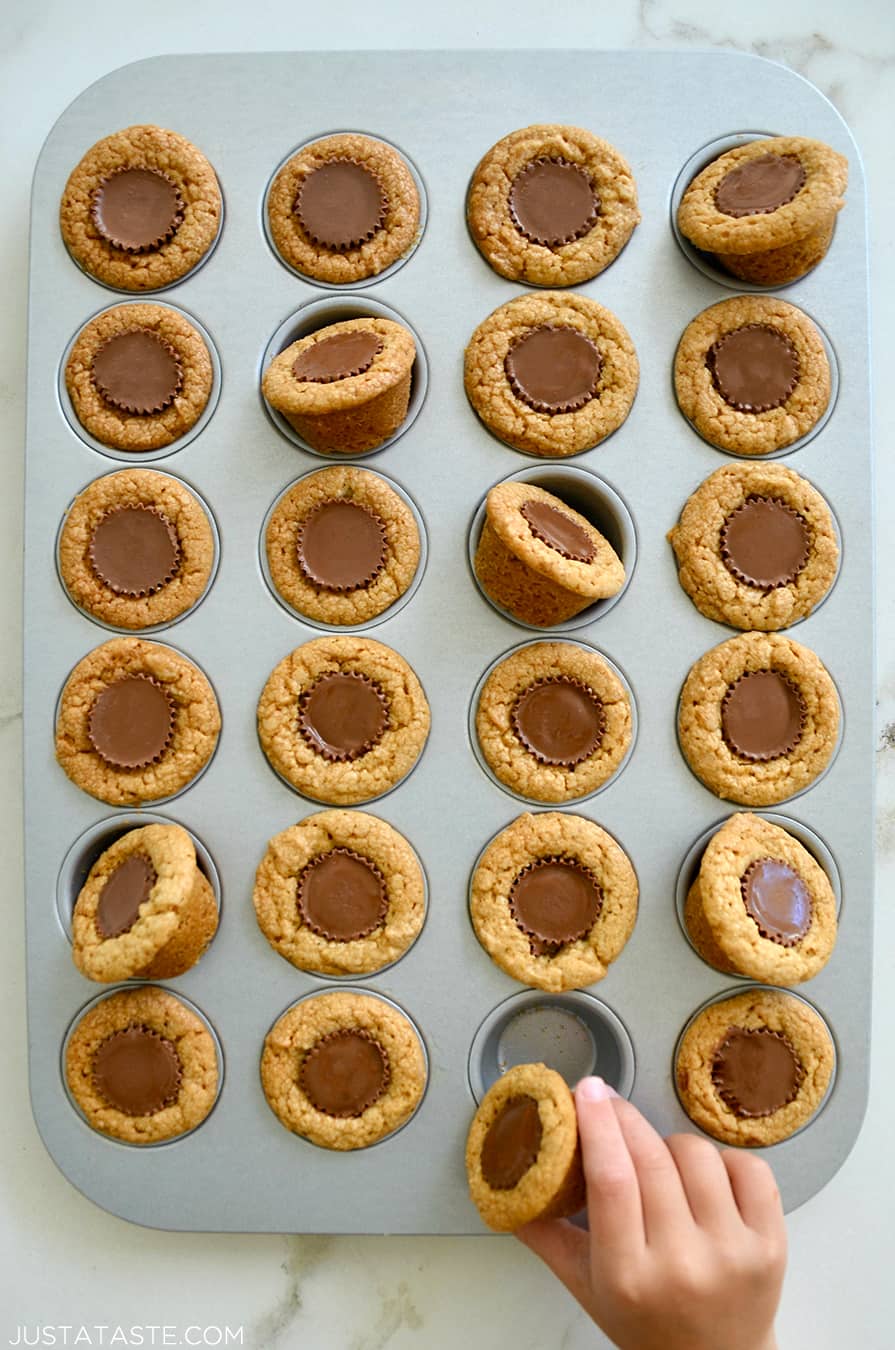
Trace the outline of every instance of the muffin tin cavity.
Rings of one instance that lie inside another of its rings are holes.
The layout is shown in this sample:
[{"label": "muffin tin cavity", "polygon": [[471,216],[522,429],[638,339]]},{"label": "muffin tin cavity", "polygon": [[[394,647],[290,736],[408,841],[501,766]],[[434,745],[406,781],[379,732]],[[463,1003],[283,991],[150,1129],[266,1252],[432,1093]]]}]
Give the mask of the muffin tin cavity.
[{"label": "muffin tin cavity", "polygon": [[280,413],[270,406],[260,390],[260,381],[272,361],[291,344],[329,325],[359,318],[381,318],[402,324],[411,334],[416,346],[416,357],[412,368],[409,405],[406,417],[394,434],[372,450],[350,458],[368,458],[383,451],[400,439],[410,428],[421,411],[428,388],[428,362],[424,346],[418,332],[402,314],[380,302],[363,296],[346,295],[339,299],[322,299],[309,302],[291,315],[276,330],[265,349],[259,374],[259,396],[266,412],[276,429],[294,445],[319,459],[329,462],[344,462],[350,456],[318,451],[309,445]]},{"label": "muffin tin cavity", "polygon": [[[405,150],[377,133],[343,129],[314,135],[293,147],[276,166],[266,186],[261,204],[261,225],[267,244],[278,263],[303,281],[313,286],[334,292],[366,288],[390,277],[404,266],[413,255],[422,240],[428,217],[428,203],[425,185],[419,170]],[[292,158],[304,150],[327,138],[347,134],[359,134],[379,143],[398,154],[403,160],[413,180],[419,199],[419,220],[413,240],[403,254],[377,274],[354,281],[341,283],[322,280],[294,266],[286,260],[278,250],[271,231],[268,208],[272,185],[277,176]]]},{"label": "muffin tin cavity", "polygon": [[583,1077],[597,1073],[623,1097],[631,1096],[635,1074],[634,1046],[623,1022],[609,1006],[581,990],[554,995],[531,991],[512,995],[491,1011],[476,1031],[469,1051],[468,1070],[470,1088],[477,1103],[505,1071],[518,1064],[542,1062],[562,1076],[571,1089]]},{"label": "muffin tin cavity", "polygon": [[479,583],[475,569],[475,558],[486,515],[486,498],[482,498],[472,518],[467,537],[467,553],[472,579],[485,601],[511,623],[548,636],[557,636],[591,624],[614,608],[623,597],[631,583],[637,559],[637,534],[633,517],[625,501],[610,483],[588,470],[571,466],[541,465],[520,470],[500,481],[532,484],[552,494],[588,520],[608,541],[624,566],[625,580],[617,594],[596,601],[566,621],[547,627],[541,627],[516,618],[494,602]]},{"label": "muffin tin cavity", "polygon": [[419,537],[419,558],[413,579],[408,587],[390,606],[366,621],[358,624],[329,624],[304,614],[293,607],[275,587],[271,573],[266,544],[267,533],[272,515],[281,501],[298,483],[313,477],[320,470],[314,469],[287,484],[273,501],[264,516],[259,537],[259,564],[265,582],[273,598],[287,613],[300,622],[325,632],[349,634],[373,628],[398,614],[415,596],[423,579],[428,559],[428,536],[424,517],[418,504],[400,483],[377,470],[376,474],[393,491],[397,494],[413,514]]},{"label": "muffin tin cavity", "polygon": [[[501,653],[484,671],[477,683],[471,697],[468,710],[467,725],[470,747],[481,769],[494,785],[517,800],[543,809],[546,804],[544,800],[524,796],[514,791],[496,776],[483,755],[476,729],[476,717],[482,691],[489,677],[498,665],[515,653],[538,644],[535,642],[527,642]],[[603,792],[617,781],[630,761],[635,749],[638,733],[638,714],[634,692],[626,676],[612,659],[592,645],[579,640],[564,639],[575,646],[600,657],[623,686],[628,697],[631,716],[631,732],[629,745],[618,767],[606,781],[593,790],[557,803],[557,807],[570,808]],[[548,633],[542,641],[556,640]]]},{"label": "muffin tin cavity", "polygon": [[[65,373],[71,352],[87,324],[112,308],[119,308],[128,301],[121,301],[90,316],[74,334],[63,352],[57,375],[57,388],[59,403],[65,418],[77,438],[90,448],[107,457],[135,467],[143,467],[166,458],[185,448],[202,433],[214,415],[221,391],[222,375],[221,360],[214,341],[206,328],[193,314],[165,301],[163,306],[177,313],[197,331],[205,342],[212,364],[212,384],[207,403],[201,415],[190,429],[177,439],[169,444],[154,450],[121,450],[105,444],[90,434],[79,421],[66,386]],[[135,304],[148,303],[142,299],[129,302]]]},{"label": "muffin tin cavity", "polygon": [[[72,915],[79,894],[92,867],[101,855],[126,833],[150,825],[181,824],[161,815],[140,811],[106,817],[92,825],[75,840],[64,857],[57,879],[55,896],[57,917],[67,940],[72,941]],[[221,880],[214,859],[206,846],[199,837],[187,828],[195,848],[197,865],[211,885],[216,906],[220,914],[222,902]]]}]

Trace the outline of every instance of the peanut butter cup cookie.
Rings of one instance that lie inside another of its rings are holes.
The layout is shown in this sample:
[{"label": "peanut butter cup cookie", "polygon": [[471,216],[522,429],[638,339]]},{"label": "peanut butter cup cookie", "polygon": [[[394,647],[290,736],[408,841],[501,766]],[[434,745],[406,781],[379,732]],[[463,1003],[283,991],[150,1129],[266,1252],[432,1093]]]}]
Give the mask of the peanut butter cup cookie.
[{"label": "peanut butter cup cookie", "polygon": [[701,612],[711,619],[746,630],[781,630],[805,617],[824,598],[835,580],[840,555],[831,510],[820,493],[797,473],[776,463],[728,464],[711,474],[688,499],[677,525],[667,535],[677,557],[679,582]]},{"label": "peanut butter cup cookie", "polygon": [[524,622],[547,627],[567,620],[599,599],[617,594],[625,582],[624,566],[609,543],[590,521],[552,494],[532,484],[511,481],[498,484],[487,494],[485,518],[475,556],[475,574],[483,590],[496,604]]},{"label": "peanut butter cup cookie", "polygon": [[564,802],[587,795],[606,783],[621,765],[631,743],[632,717],[629,697],[620,680],[598,653],[573,643],[538,643],[519,648],[496,666],[481,691],[476,714],[476,732],[482,753],[495,776],[513,791],[526,798],[543,802]]},{"label": "peanut butter cup cookie", "polygon": [[362,454],[378,447],[393,435],[407,417],[416,349],[412,335],[402,324],[382,318],[357,318],[326,326],[296,341],[275,357],[262,378],[263,395],[311,447],[322,453]]},{"label": "peanut butter cup cookie", "polygon": [[539,285],[566,286],[579,284],[602,272],[620,253],[640,219],[635,182],[629,165],[611,144],[578,127],[543,124],[523,128],[505,137],[489,150],[475,170],[467,198],[467,217],[472,238],[489,264],[502,276]]},{"label": "peanut butter cup cookie", "polygon": [[424,920],[425,888],[422,871],[414,852],[402,835],[382,820],[359,811],[333,810],[314,814],[271,839],[256,875],[253,898],[258,924],[273,948],[298,968],[329,974],[370,973],[398,959],[416,939]]},{"label": "peanut butter cup cookie", "polygon": [[205,675],[188,659],[172,648],[142,639],[121,636],[94,649],[74,667],[61,694],[56,726],[56,758],[72,782],[90,795],[114,805],[136,805],[165,798],[181,790],[204,768],[215,748],[221,723],[217,700]]},{"label": "peanut butter cup cookie", "polygon": [[470,1195],[485,1223],[495,1231],[512,1231],[537,1218],[557,1218],[573,1215],[584,1207],[586,1198],[577,1128],[577,1113],[572,1093],[559,1074],[540,1063],[514,1066],[494,1083],[480,1104],[468,1132],[465,1160]]},{"label": "peanut butter cup cookie", "polygon": [[81,1017],[71,1035],[66,1048],[65,1071],[70,1092],[93,1130],[132,1144],[151,1144],[174,1138],[194,1129],[207,1117],[215,1102],[220,1082],[215,1042],[202,1018],[164,988],[148,987],[115,992],[100,1000]]},{"label": "peanut butter cup cookie", "polygon": [[383,478],[370,471],[349,466],[333,466],[301,478],[280,498],[268,522],[265,543],[271,579],[277,591],[291,607],[319,623],[352,625],[368,622],[396,602],[412,584],[420,559],[420,537],[413,511]]},{"label": "peanut butter cup cookie", "polygon": [[259,700],[257,716],[260,743],[272,767],[302,794],[314,800],[335,804],[354,804],[375,798],[392,788],[410,771],[421,753],[429,732],[430,716],[426,697],[413,670],[397,652],[373,639],[335,636],[315,639],[294,650],[272,671]]},{"label": "peanut butter cup cookie", "polygon": [[488,845],[476,866],[471,885],[470,914],[479,941],[499,967],[520,982],[553,992],[582,987],[603,979],[632,933],[637,913],[638,883],[630,860],[612,836],[595,823],[579,816],[555,812],[521,815]]},{"label": "peanut butter cup cookie", "polygon": [[598,303],[576,293],[545,293],[520,296],[495,310],[473,333],[465,353],[465,390],[473,408],[491,432],[511,447],[542,457],[567,457],[594,447],[619,427],[630,411],[638,386],[639,364],[632,340],[616,316]]},{"label": "peanut butter cup cookie", "polygon": [[76,263],[99,280],[116,289],[132,291],[156,290],[182,278],[198,264],[216,240],[222,213],[222,197],[215,173],[205,156],[182,135],[151,125],[134,125],[94,144],[70,175],[60,205],[60,225],[63,239]]},{"label": "peanut butter cup cookie", "polygon": [[266,1037],[261,1064],[262,1087],[271,1109],[286,1128],[328,1149],[349,1150],[367,1147],[394,1132],[413,1115],[424,1093],[426,1078],[425,1059],[418,1034],[406,1016],[389,1003],[377,997],[345,991],[303,999],[279,1018]]},{"label": "peanut butter cup cookie", "polygon": [[68,510],[59,539],[59,564],[63,583],[73,601],[100,621],[119,627],[139,629],[173,621],[195,605],[208,587],[215,558],[214,539],[209,519],[201,503],[183,483],[155,471],[128,469],[98,478],[80,493]]},{"label": "peanut butter cup cookie", "polygon": [[737,278],[769,287],[797,280],[822,260],[831,242],[836,215],[843,206],[848,174],[848,160],[823,143],[801,137],[774,137],[739,146],[714,159],[687,187],[678,210],[678,226],[695,247],[712,254],[716,262]]},{"label": "peanut butter cup cookie", "polygon": [[65,382],[75,415],[87,433],[106,446],[123,451],[148,452],[170,445],[190,431],[204,412],[212,390],[213,374],[212,361],[204,339],[182,314],[158,304],[128,303],[103,311],[88,322],[78,335],[65,367]]},{"label": "peanut butter cup cookie", "polygon": [[290,266],[312,278],[329,283],[350,283],[379,274],[407,252],[417,240],[421,206],[415,182],[405,159],[387,143],[365,135],[350,133],[330,136],[302,147],[278,172],[270,188],[267,205],[270,233],[277,251]]},{"label": "peanut butter cup cookie", "polygon": [[739,974],[774,985],[790,985],[809,980],[821,970],[832,954],[837,934],[835,897],[828,876],[809,853],[791,834],[776,824],[745,812],[732,815],[709,841],[686,901],[684,918],[692,943],[705,961],[725,972]]},{"label": "peanut butter cup cookie", "polygon": [[679,738],[682,751],[695,775],[718,797],[747,805],[770,805],[786,799],[810,785],[827,766],[836,747],[840,718],[839,698],[832,680],[816,653],[790,639],[775,633],[749,633],[736,636],[709,651],[692,666],[681,693],[679,712]]},{"label": "peanut butter cup cookie", "polygon": [[741,455],[763,455],[782,449],[807,435],[827,410],[831,389],[830,368],[821,335],[806,313],[775,297],[745,296],[724,300],[706,309],[689,324],[680,341],[674,361],[675,390],[680,409],[704,438],[719,448]]},{"label": "peanut butter cup cookie", "polygon": [[811,1119],[824,1099],[833,1071],[835,1054],[832,1040],[820,1016],[804,1000],[779,991],[756,988],[711,1004],[696,1016],[681,1041],[675,1068],[678,1091],[683,1108],[695,1123],[722,1143],[748,1147],[769,1146],[789,1137]]},{"label": "peanut butter cup cookie", "polygon": [[131,978],[166,979],[183,973],[197,962],[217,930],[218,912],[210,883],[197,866],[195,848],[189,834],[179,826],[154,824],[125,833],[95,861],[79,894],[73,916],[73,960],[82,974],[95,981],[110,982]]}]

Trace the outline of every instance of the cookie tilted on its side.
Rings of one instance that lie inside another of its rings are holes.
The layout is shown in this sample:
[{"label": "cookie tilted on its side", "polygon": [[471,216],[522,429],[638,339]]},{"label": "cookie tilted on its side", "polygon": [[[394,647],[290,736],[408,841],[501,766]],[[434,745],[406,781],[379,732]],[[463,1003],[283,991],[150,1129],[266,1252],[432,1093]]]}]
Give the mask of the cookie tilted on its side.
[{"label": "cookie tilted on its side", "polygon": [[840,723],[840,703],[834,683],[815,652],[777,633],[745,633],[724,642],[701,657],[690,670],[680,696],[678,719],[680,747],[692,770],[710,790],[723,799],[754,806],[769,805],[783,801],[809,786],[825,769],[835,751]]},{"label": "cookie tilted on its side", "polygon": [[831,374],[824,343],[816,326],[801,310],[776,297],[752,296],[722,300],[700,313],[685,329],[675,354],[674,377],[677,400],[682,413],[705,439],[720,449],[744,456],[763,455],[785,448],[808,434],[827,410],[831,391]]},{"label": "cookie tilted on its side", "polygon": [[78,897],[72,919],[73,959],[80,972],[93,981],[110,982],[132,978],[165,979],[182,974],[196,963],[218,929],[218,913],[211,885],[197,865],[195,848],[189,834],[179,826],[154,824],[127,832],[106,849],[92,866]]},{"label": "cookie tilted on its side", "polygon": [[546,627],[569,619],[599,599],[616,595],[625,584],[625,568],[610,544],[588,519],[551,493],[532,484],[510,481],[498,484],[487,493],[484,521],[474,560],[476,579],[493,602],[524,622]]},{"label": "cookie tilted on its side", "polygon": [[584,817],[554,811],[521,815],[492,840],[477,863],[471,882],[470,912],[477,939],[499,967],[519,982],[552,992],[584,987],[604,978],[632,934],[637,914],[638,882],[629,857],[608,832]]},{"label": "cookie tilted on its side", "polygon": [[710,619],[746,630],[780,630],[807,616],[827,594],[836,577],[839,549],[832,514],[824,498],[810,483],[791,470],[777,463],[727,464],[710,475],[689,498],[668,537],[677,558],[679,582],[699,610]]},{"label": "cookie tilted on its side", "polygon": [[731,816],[710,839],[686,899],[683,918],[692,943],[702,958],[722,972],[735,973],[773,985],[793,985],[812,978],[825,966],[833,951],[837,934],[836,901],[829,878],[809,852],[792,835],[778,825],[746,812]]},{"label": "cookie tilted on its side", "polygon": [[541,1063],[519,1065],[509,1069],[492,1085],[478,1107],[467,1135],[465,1162],[470,1195],[486,1225],[497,1231],[512,1231],[535,1219],[568,1217],[583,1209],[586,1197],[574,1097],[561,1076]]},{"label": "cookie tilted on its side", "polygon": [[582,128],[541,123],[517,130],[492,146],[475,169],[467,199],[467,218],[472,238],[487,261],[501,276],[538,285],[567,286],[579,284],[601,273],[621,252],[640,220],[635,182],[629,165],[613,146]]},{"label": "cookie tilted on its side", "polygon": [[829,248],[838,211],[843,207],[848,174],[847,160],[822,142],[801,137],[776,137],[747,143],[722,154],[698,174],[685,191],[678,210],[678,227],[696,248],[710,253],[724,269],[740,279],[761,285],[774,286],[796,280],[819,263]]}]

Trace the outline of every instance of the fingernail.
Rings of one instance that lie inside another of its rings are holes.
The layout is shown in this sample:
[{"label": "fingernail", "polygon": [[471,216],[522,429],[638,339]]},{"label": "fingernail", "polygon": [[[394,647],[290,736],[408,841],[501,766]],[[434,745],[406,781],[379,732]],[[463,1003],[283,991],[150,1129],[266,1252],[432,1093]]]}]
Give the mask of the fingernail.
[{"label": "fingernail", "polygon": [[616,1091],[601,1078],[593,1076],[580,1080],[575,1089],[575,1098],[589,1102],[595,1102],[608,1100],[617,1096]]}]

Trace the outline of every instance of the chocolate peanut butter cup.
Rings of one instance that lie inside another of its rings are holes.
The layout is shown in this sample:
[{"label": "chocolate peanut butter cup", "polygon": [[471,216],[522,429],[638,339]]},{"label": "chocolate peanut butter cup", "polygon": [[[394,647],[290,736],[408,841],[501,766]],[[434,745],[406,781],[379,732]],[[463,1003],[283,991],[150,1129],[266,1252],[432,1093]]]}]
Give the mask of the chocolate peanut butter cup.
[{"label": "chocolate peanut butter cup", "polygon": [[506,1190],[514,1188],[534,1164],[540,1149],[543,1132],[537,1101],[526,1093],[505,1100],[489,1126],[481,1147],[481,1173],[491,1189]]},{"label": "chocolate peanut butter cup", "polygon": [[712,1060],[711,1077],[718,1094],[731,1111],[740,1118],[759,1118],[771,1115],[795,1100],[804,1076],[804,1069],[791,1042],[783,1033],[766,1028],[747,1028],[731,1026],[726,1037],[717,1048]]},{"label": "chocolate peanut butter cup", "polygon": [[746,501],[726,518],[720,531],[720,553],[726,567],[743,584],[763,590],[791,585],[805,568],[811,552],[811,534],[805,518],[780,498],[749,496]]},{"label": "chocolate peanut butter cup", "polygon": [[586,334],[571,326],[542,324],[518,337],[508,349],[504,362],[507,378],[515,396],[535,411],[552,415],[575,412],[583,407],[597,395],[602,365],[600,354],[595,344]]},{"label": "chocolate peanut butter cup", "polygon": [[606,724],[605,712],[602,701],[589,686],[572,676],[551,676],[535,682],[522,692],[513,706],[511,717],[513,729],[520,742],[540,763],[573,767],[588,759],[601,744]]},{"label": "chocolate peanut butter cup", "polygon": [[91,212],[93,222],[100,235],[113,247],[131,253],[143,253],[156,250],[173,238],[184,218],[184,202],[175,183],[162,171],[150,168],[123,166],[103,179],[93,193]]},{"label": "chocolate peanut butter cup", "polygon": [[183,1075],[182,1065],[173,1042],[146,1025],[133,1024],[110,1035],[96,1050],[93,1060],[93,1085],[98,1095],[111,1107],[129,1117],[152,1116],[174,1103],[178,1097]]},{"label": "chocolate peanut butter cup", "polygon": [[138,918],[141,905],[147,901],[157,880],[157,874],[150,859],[144,855],[133,852],[117,865],[104,884],[99,896],[94,920],[97,931],[104,940],[130,932]]},{"label": "chocolate peanut butter cup", "polygon": [[382,349],[382,341],[375,332],[357,329],[326,337],[299,352],[292,365],[292,372],[296,380],[324,384],[360,375],[369,369],[375,357]]},{"label": "chocolate peanut butter cup", "polygon": [[549,856],[531,862],[515,879],[509,893],[509,907],[515,923],[530,940],[532,954],[550,956],[588,934],[601,913],[604,894],[593,872],[578,860]]},{"label": "chocolate peanut butter cup", "polygon": [[389,1059],[385,1049],[368,1031],[358,1028],[346,1028],[328,1034],[317,1041],[303,1057],[299,1077],[299,1086],[316,1109],[332,1117],[359,1117],[382,1096],[388,1086],[390,1075]]},{"label": "chocolate peanut butter cup", "polygon": [[715,189],[714,198],[718,211],[733,218],[774,212],[794,199],[805,183],[806,171],[797,156],[768,153],[748,160],[727,172]]},{"label": "chocolate peanut butter cup", "polygon": [[741,878],[741,891],[746,912],[755,923],[763,937],[785,947],[792,947],[803,938],[811,927],[812,917],[812,904],[810,891],[797,871],[782,860],[771,858],[763,858],[752,862]]},{"label": "chocolate peanut butter cup", "polygon": [[88,548],[91,565],[99,580],[117,595],[142,598],[157,593],[177,574],[181,557],[180,541],[174,528],[158,508],[140,504],[113,508],[98,520],[92,531]]},{"label": "chocolate peanut butter cup", "polygon": [[354,760],[366,754],[379,743],[389,726],[388,702],[382,689],[372,680],[362,674],[333,672],[322,675],[299,699],[299,728],[302,735],[315,751],[327,760],[339,762]]},{"label": "chocolate peanut butter cup", "polygon": [[759,324],[748,324],[724,334],[709,349],[706,359],[715,386],[726,403],[740,412],[761,413],[780,407],[789,399],[798,382],[800,370],[798,354],[791,340],[776,328]]},{"label": "chocolate peanut butter cup", "polygon": [[567,514],[542,499],[532,498],[522,503],[519,509],[534,536],[569,560],[588,563],[593,561],[597,551],[595,543],[582,527]]},{"label": "chocolate peanut butter cup", "polygon": [[539,157],[528,164],[513,178],[508,197],[509,212],[516,227],[530,242],[553,248],[570,243],[588,233],[599,217],[600,199],[587,173],[580,167],[560,157]]},{"label": "chocolate peanut butter cup", "polygon": [[106,764],[118,769],[142,768],[159,761],[171,742],[174,723],[174,710],[167,692],[152,676],[137,674],[126,676],[106,686],[95,699],[88,718],[88,733],[92,746]]},{"label": "chocolate peanut butter cup", "polygon": [[384,227],[388,208],[388,199],[380,181],[370,167],[349,157],[336,156],[315,168],[302,179],[295,197],[294,212],[305,234],[317,245],[328,250],[343,252],[358,248]]},{"label": "chocolate peanut butter cup", "polygon": [[297,559],[302,575],[312,584],[324,590],[341,594],[349,593],[367,586],[377,578],[385,567],[387,552],[387,534],[385,525],[378,515],[363,503],[344,499],[323,500],[297,526]]},{"label": "chocolate peanut butter cup", "polygon": [[721,705],[721,729],[725,742],[736,755],[750,761],[766,762],[791,753],[800,741],[805,723],[805,701],[798,687],[778,670],[767,669],[747,672],[728,688]]},{"label": "chocolate peanut butter cup", "polygon": [[368,936],[383,925],[388,911],[388,897],[386,883],[380,870],[371,860],[343,847],[337,847],[314,858],[299,875],[297,885],[297,904],[302,920],[317,935],[333,942],[351,942]]},{"label": "chocolate peanut butter cup", "polygon": [[159,414],[172,404],[183,386],[183,370],[177,351],[155,331],[147,328],[133,328],[115,334],[107,339],[94,354],[91,367],[93,383],[106,402],[120,411],[140,415]]}]

